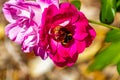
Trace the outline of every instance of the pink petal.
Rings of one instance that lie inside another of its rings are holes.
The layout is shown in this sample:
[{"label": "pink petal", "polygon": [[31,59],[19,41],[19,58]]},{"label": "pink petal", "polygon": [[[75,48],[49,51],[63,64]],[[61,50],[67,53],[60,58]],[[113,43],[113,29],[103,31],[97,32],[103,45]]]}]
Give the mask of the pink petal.
[{"label": "pink petal", "polygon": [[19,18],[24,16],[25,17],[30,18],[30,15],[31,11],[30,13],[29,8],[32,8],[32,11],[33,9],[36,14],[37,12],[36,16],[38,14],[37,11],[38,13],[40,9],[41,11],[40,6],[39,4],[34,2],[35,1],[28,1],[24,2],[21,0],[20,1],[16,0],[12,1],[13,0],[9,1],[4,4],[3,11],[4,15],[8,21],[14,23],[18,18],[19,20]]},{"label": "pink petal", "polygon": [[88,27],[87,33],[88,31],[88,35],[85,40],[86,40],[86,47],[89,47],[92,42],[94,39],[96,35],[96,33],[94,29],[89,25],[88,25],[87,29]]},{"label": "pink petal", "polygon": [[22,2],[26,0],[9,0],[9,2],[13,3],[14,2]]},{"label": "pink petal", "polygon": [[78,54],[76,54],[72,56],[73,57],[69,59],[67,65],[68,66],[73,66],[75,63],[78,57]]},{"label": "pink petal", "polygon": [[60,67],[68,66],[67,65],[67,61],[60,62],[54,61],[53,60],[54,64],[55,64]]},{"label": "pink petal", "polygon": [[65,59],[58,54],[52,55],[53,54],[49,54],[50,58],[55,62],[60,63],[62,62],[63,64],[65,61]]},{"label": "pink petal", "polygon": [[[42,24],[46,24],[47,25],[47,24],[50,24],[47,21],[50,21],[54,15],[56,15],[58,13],[58,10],[57,7],[55,5],[51,5],[51,6],[50,5],[48,9],[45,9],[42,15]],[[46,21],[46,22],[45,21]],[[52,21],[51,22],[52,22]]]},{"label": "pink petal", "polygon": [[44,9],[53,4],[58,7],[57,8],[59,7],[59,0],[36,0],[36,3],[37,1],[40,5],[43,13]]},{"label": "pink petal", "polygon": [[74,39],[79,40],[84,40],[88,35],[86,28],[87,28],[86,25],[85,25],[81,22],[78,23],[80,24],[76,24],[75,32],[74,36],[73,34]]},{"label": "pink petal", "polygon": [[35,0],[40,2],[42,3],[49,4],[47,5],[53,4],[57,6],[57,8],[59,4],[59,0]]},{"label": "pink petal", "polygon": [[17,13],[18,15],[20,12],[21,11],[17,8],[10,8],[9,4],[4,4],[3,11],[4,15],[7,20],[7,21],[11,22],[15,22],[15,21],[18,17]]},{"label": "pink petal", "polygon": [[91,35],[92,39],[94,39],[96,35],[96,34],[95,30],[89,25],[90,29],[89,30],[89,34]]},{"label": "pink petal", "polygon": [[88,33],[84,33],[80,32],[78,33],[76,32],[74,36],[73,35],[74,39],[79,40],[84,40],[88,35]]},{"label": "pink petal", "polygon": [[24,51],[22,52],[28,53],[32,51],[33,49],[33,47],[29,46],[22,46],[22,48],[20,48]]},{"label": "pink petal", "polygon": [[[31,27],[27,29],[24,33],[22,38],[24,39],[23,43],[22,44],[22,50],[25,52],[29,52],[33,50],[33,47],[37,45],[39,40],[39,36],[37,32],[38,31],[36,31]],[[20,40],[19,38],[18,40]]]},{"label": "pink petal", "polygon": [[69,54],[71,58],[76,54],[78,54],[77,51],[77,46],[75,45],[78,45],[74,42],[69,48]]},{"label": "pink petal", "polygon": [[70,57],[69,51],[69,47],[65,47],[60,43],[59,42],[57,49],[57,53],[55,54],[59,54],[61,57],[67,58],[65,57]]},{"label": "pink petal", "polygon": [[82,53],[86,47],[86,42],[84,41],[78,41],[76,40],[77,51],[78,53]]},{"label": "pink petal", "polygon": [[[61,57],[59,56],[61,55],[56,54],[54,59],[53,57],[51,58],[56,65],[60,67],[69,66],[73,66],[71,65],[75,64],[76,61],[78,57],[78,54],[73,55],[73,57],[72,58],[68,57],[69,58],[64,59]],[[57,59],[56,60],[56,58],[57,58]],[[62,59],[63,59],[63,60],[62,61]]]},{"label": "pink petal", "polygon": [[44,61],[48,56],[48,55],[43,48],[39,45],[38,45],[33,48],[33,49],[36,56],[40,56]]},{"label": "pink petal", "polygon": [[79,16],[80,16],[78,20],[75,24],[76,27],[74,36],[73,37],[77,40],[83,40],[87,37],[89,33],[86,31],[89,29],[88,26],[89,25],[87,20],[83,14],[84,13],[79,12]]},{"label": "pink petal", "polygon": [[67,2],[64,2],[66,3],[62,3],[60,6],[60,9],[59,9],[61,13],[63,13],[67,12],[71,14],[72,13],[76,13],[77,11],[76,7],[71,4]]},{"label": "pink petal", "polygon": [[53,55],[57,52],[58,42],[54,41],[56,40],[50,39],[50,44],[49,42],[50,47],[49,45],[51,51],[51,55],[52,53]]},{"label": "pink petal", "polygon": [[14,41],[14,40],[19,32],[21,28],[22,27],[20,27],[16,24],[10,24],[6,26],[5,30],[6,34],[10,39]]},{"label": "pink petal", "polygon": [[64,23],[66,21],[72,22],[72,23],[76,21],[78,19],[78,15],[77,17],[78,14],[75,13],[77,13],[77,9],[72,5],[69,3],[62,3],[60,6],[58,14],[53,17],[52,20],[52,24],[53,22],[55,26],[56,25]]}]

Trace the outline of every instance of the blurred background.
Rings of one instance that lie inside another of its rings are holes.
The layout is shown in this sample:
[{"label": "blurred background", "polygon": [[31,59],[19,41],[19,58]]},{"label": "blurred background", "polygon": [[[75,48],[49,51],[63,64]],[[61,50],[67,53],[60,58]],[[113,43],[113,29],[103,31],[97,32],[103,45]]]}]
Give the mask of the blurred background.
[{"label": "blurred background", "polygon": [[[91,46],[85,50],[82,54],[80,54],[78,59],[75,65],[71,67],[68,67],[60,68],[54,65],[52,61],[49,59],[43,61],[40,57],[35,56],[34,53],[23,53],[20,48],[20,46],[8,39],[5,35],[4,29],[5,27],[8,23],[5,19],[3,13],[2,14],[2,9],[4,2],[8,1],[6,0],[0,0],[0,80],[120,80],[120,77],[118,73],[117,74],[116,66],[112,65],[107,66],[105,69],[99,71],[89,72],[88,73],[87,69],[89,65],[94,59],[94,57],[99,50],[105,45],[104,41],[106,33],[110,30],[109,29],[105,27],[92,24],[89,24],[96,30],[97,34],[97,35]],[[101,4],[100,5],[100,0],[81,0],[81,10],[85,15],[88,19],[93,19],[91,20],[99,21],[99,15]],[[112,25],[120,27],[120,13],[117,13],[113,24]]]}]

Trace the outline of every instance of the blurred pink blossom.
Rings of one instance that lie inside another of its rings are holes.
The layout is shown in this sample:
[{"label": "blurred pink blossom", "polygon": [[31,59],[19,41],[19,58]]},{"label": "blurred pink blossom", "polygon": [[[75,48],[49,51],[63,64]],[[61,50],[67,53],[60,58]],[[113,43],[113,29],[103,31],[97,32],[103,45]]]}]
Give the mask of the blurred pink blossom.
[{"label": "blurred pink blossom", "polygon": [[42,24],[40,28],[41,28],[39,32],[40,36],[40,42],[41,46],[46,52],[54,62],[57,65],[62,67],[63,66],[72,66],[76,61],[79,53],[83,52],[85,48],[89,46],[92,42],[95,37],[96,34],[93,28],[88,24],[88,20],[86,18],[83,14],[83,13],[77,10],[72,4],[68,3],[63,3],[59,5],[59,8],[58,8],[54,5],[50,5],[49,7],[45,9],[42,15],[42,20],[41,24]]},{"label": "blurred pink blossom", "polygon": [[[46,9],[49,5],[54,4],[57,6],[58,6],[58,2],[57,2],[58,0],[51,1],[45,0],[37,0],[36,2],[34,1],[17,0],[16,0],[10,0],[4,4],[3,11],[5,17],[10,24],[7,25],[5,29],[6,35],[13,41],[21,45],[22,46],[22,50],[25,52],[30,52],[34,49],[33,48],[37,46],[39,41],[39,35],[38,30],[39,32],[39,27],[41,24],[41,17],[45,7]],[[43,5],[44,4],[46,5]]]}]

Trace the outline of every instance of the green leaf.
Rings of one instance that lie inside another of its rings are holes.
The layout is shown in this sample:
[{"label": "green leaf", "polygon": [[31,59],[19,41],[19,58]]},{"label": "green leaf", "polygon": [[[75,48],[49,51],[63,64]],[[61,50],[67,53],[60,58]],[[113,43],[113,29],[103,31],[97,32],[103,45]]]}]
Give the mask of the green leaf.
[{"label": "green leaf", "polygon": [[120,61],[117,65],[117,70],[120,75]]},{"label": "green leaf", "polygon": [[112,30],[107,33],[105,41],[110,42],[120,41],[120,30]]},{"label": "green leaf", "polygon": [[101,6],[100,17],[100,21],[107,24],[111,24],[114,20],[115,15],[116,11],[116,0],[101,0]]},{"label": "green leaf", "polygon": [[91,65],[90,65],[88,69],[91,71],[98,70],[100,70],[107,66],[107,65],[117,63],[120,61],[120,41],[115,42],[111,43],[111,45],[109,47],[98,53],[98,55],[96,55],[95,59]]},{"label": "green leaf", "polygon": [[71,0],[70,3],[71,3],[77,8],[79,9],[77,10],[80,10],[81,4],[80,0]]},{"label": "green leaf", "polygon": [[117,1],[117,5],[116,8],[117,6],[117,11],[120,11],[120,0]]}]

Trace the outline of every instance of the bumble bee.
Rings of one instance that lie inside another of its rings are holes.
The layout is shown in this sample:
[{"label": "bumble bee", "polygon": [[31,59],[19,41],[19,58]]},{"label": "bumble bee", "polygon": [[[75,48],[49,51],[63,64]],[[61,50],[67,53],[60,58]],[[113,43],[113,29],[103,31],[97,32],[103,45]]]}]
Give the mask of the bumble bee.
[{"label": "bumble bee", "polygon": [[70,33],[66,33],[62,42],[61,41],[62,45],[66,46],[72,39],[72,34]]}]

